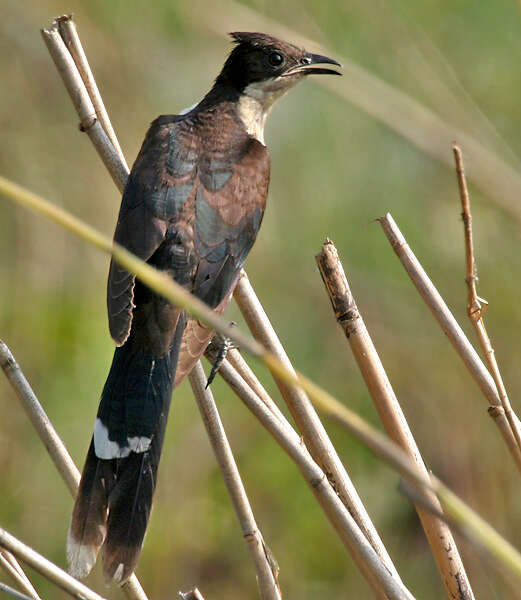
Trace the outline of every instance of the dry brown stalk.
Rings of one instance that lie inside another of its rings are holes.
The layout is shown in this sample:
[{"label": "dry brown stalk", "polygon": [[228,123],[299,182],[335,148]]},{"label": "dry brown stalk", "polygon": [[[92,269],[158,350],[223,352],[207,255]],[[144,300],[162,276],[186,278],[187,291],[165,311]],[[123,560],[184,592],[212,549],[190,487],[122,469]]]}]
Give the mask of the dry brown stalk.
[{"label": "dry brown stalk", "polygon": [[[0,365],[48,452],[55,466],[65,482],[72,496],[75,497],[80,478],[80,473],[62,441],[26,379],[23,373],[6,344],[0,341]],[[136,576],[132,575],[130,579],[121,587],[130,600],[147,600],[147,597]]]},{"label": "dry brown stalk", "polygon": [[75,598],[82,598],[86,600],[105,600],[105,599],[71,576],[28,546],[23,543],[0,527],[0,546],[6,549],[27,564]]},{"label": "dry brown stalk", "polygon": [[[453,149],[455,159],[457,176],[462,208],[462,217],[464,225],[466,260],[466,281],[468,288],[468,300],[467,309],[468,315],[476,331],[481,348],[495,383],[503,409],[519,448],[521,449],[521,431],[519,421],[512,409],[496,359],[493,347],[485,326],[483,316],[488,303],[477,296],[476,286],[477,276],[473,244],[472,223],[470,208],[470,199],[464,169],[462,152],[458,145],[454,144]],[[493,411],[491,406],[489,413],[494,419],[497,409]]]},{"label": "dry brown stalk", "polygon": [[[326,240],[316,260],[333,308],[336,319],[346,336],[384,427],[389,437],[405,450],[408,455],[428,478],[428,473],[409,426],[352,294],[335,246],[330,240]],[[474,598],[462,561],[450,529],[446,523],[438,518],[435,513],[443,511],[435,493],[422,489],[422,494],[430,505],[435,508],[434,513],[415,503],[416,509],[437,564],[442,579],[450,599],[469,600]]]},{"label": "dry brown stalk", "polygon": [[362,573],[378,598],[382,597],[382,592],[388,598],[414,598],[400,580],[395,578],[367,540],[358,526],[350,512],[343,503],[320,467],[313,459],[297,433],[283,423],[257,395],[230,364],[228,360],[224,360],[218,372],[261,423],[296,464],[310,487],[326,515]]},{"label": "dry brown stalk", "polygon": [[[313,458],[323,470],[342,501],[371,545],[397,580],[401,580],[384,545],[377,532],[328,435],[306,393],[300,388],[289,386],[274,374],[274,379],[294,419],[308,449]],[[244,270],[234,292],[234,297],[254,338],[286,365],[287,368],[293,371],[293,367],[271,323],[253,289]]]},{"label": "dry brown stalk", "polygon": [[265,543],[261,532],[257,526],[253,512],[245,490],[216,405],[210,388],[206,388],[206,376],[199,360],[189,375],[190,382],[211,444],[236,513],[256,570],[260,595],[263,600],[280,600],[282,596],[278,582],[278,567]]},{"label": "dry brown stalk", "polygon": [[0,564],[5,571],[16,581],[20,588],[34,600],[41,600],[38,594],[27,576],[14,556],[9,552],[5,550],[0,550]]},{"label": "dry brown stalk", "polygon": [[472,345],[450,311],[446,304],[410,248],[390,213],[378,219],[389,241],[417,289],[472,376],[491,405],[489,412],[493,418],[519,470],[521,471],[521,450],[517,443],[505,414],[494,380]]}]

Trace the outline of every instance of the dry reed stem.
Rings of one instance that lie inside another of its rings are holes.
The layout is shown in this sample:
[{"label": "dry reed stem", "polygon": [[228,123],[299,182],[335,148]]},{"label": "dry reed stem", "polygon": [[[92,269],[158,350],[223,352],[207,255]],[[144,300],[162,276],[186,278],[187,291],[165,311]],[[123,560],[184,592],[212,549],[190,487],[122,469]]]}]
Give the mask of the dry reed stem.
[{"label": "dry reed stem", "polygon": [[33,600],[35,596],[31,597],[25,594],[21,593],[7,585],[1,582],[0,583],[0,592],[4,592],[5,594],[10,596],[18,600]]},{"label": "dry reed stem", "polygon": [[481,348],[495,383],[503,409],[517,443],[519,449],[521,449],[521,431],[519,421],[512,409],[496,359],[494,350],[487,332],[484,322],[483,315],[488,304],[477,296],[476,286],[477,276],[473,245],[472,220],[470,209],[470,199],[464,169],[462,153],[458,145],[454,144],[453,149],[455,159],[459,190],[462,207],[462,217],[464,225],[464,229],[466,260],[466,281],[468,288],[468,299],[467,310],[469,318],[475,328]]},{"label": "dry reed stem", "polygon": [[230,364],[228,360],[224,360],[220,368],[219,373],[254,415],[275,439],[280,446],[296,464],[310,487],[328,519],[336,531],[358,567],[377,596],[381,597],[382,591],[389,598],[414,598],[402,582],[395,578],[367,540],[349,511],[341,500],[321,468],[314,460],[296,432],[292,428],[288,429],[261,399],[257,395]]},{"label": "dry reed stem", "polygon": [[[283,380],[272,371],[274,379],[293,417],[311,455],[327,476],[332,485],[367,539],[393,575],[400,581],[400,577],[364,506],[311,402],[303,389],[287,385]],[[243,271],[234,292],[234,297],[254,338],[282,362],[289,371],[295,371],[277,335],[250,283],[245,272]]]},{"label": "dry reed stem", "polygon": [[206,376],[199,360],[189,375],[189,379],[209,438],[240,525],[256,570],[260,596],[264,600],[280,600],[282,596],[278,582],[278,567],[265,543],[261,532],[258,527],[230,446],[216,405],[210,388],[206,388]]},{"label": "dry reed stem", "polygon": [[[416,464],[427,478],[428,473],[409,426],[352,294],[335,246],[327,239],[316,259],[320,272],[331,302],[336,319],[346,335],[352,351],[385,429],[390,438],[398,444]],[[432,512],[415,502],[416,509],[450,599],[471,600],[474,596],[455,542],[449,527]],[[442,511],[440,503],[433,492],[422,490],[422,494],[430,505],[435,508],[434,513]]]},{"label": "dry reed stem", "polygon": [[0,527],[0,546],[5,548],[21,560],[37,571],[73,597],[88,600],[105,600],[105,599],[77,580],[58,567],[53,563],[31,548],[23,543]]},{"label": "dry reed stem", "polygon": [[389,241],[417,289],[465,365],[491,405],[489,412],[493,417],[508,448],[519,470],[521,471],[521,451],[514,437],[509,423],[506,418],[494,380],[472,345],[450,311],[443,299],[427,275],[406,241],[391,215],[389,213],[383,217],[379,221]]},{"label": "dry reed stem", "polygon": [[14,556],[6,550],[0,550],[0,566],[16,581],[20,588],[34,600],[41,600],[41,599],[31,582],[23,570]]},{"label": "dry reed stem", "polygon": [[60,74],[80,119],[80,130],[86,132],[108,170],[118,188],[122,191],[128,176],[128,167],[123,163],[111,142],[98,117],[95,108],[72,56],[60,34],[59,23],[55,20],[49,28],[41,30],[42,36],[52,57],[57,69]]},{"label": "dry reed stem", "polygon": [[109,118],[100,93],[89,64],[76,29],[76,25],[71,15],[65,15],[55,19],[60,33],[74,61],[84,83],[94,108],[95,113],[112,144],[125,170],[128,172],[128,166]]},{"label": "dry reed stem", "polygon": [[[75,497],[80,478],[80,473],[62,441],[26,379],[23,373],[6,344],[0,341],[0,365],[49,454],[56,468],[60,474],[72,496]],[[132,575],[130,579],[121,587],[130,600],[147,600],[147,597],[136,576]]]}]

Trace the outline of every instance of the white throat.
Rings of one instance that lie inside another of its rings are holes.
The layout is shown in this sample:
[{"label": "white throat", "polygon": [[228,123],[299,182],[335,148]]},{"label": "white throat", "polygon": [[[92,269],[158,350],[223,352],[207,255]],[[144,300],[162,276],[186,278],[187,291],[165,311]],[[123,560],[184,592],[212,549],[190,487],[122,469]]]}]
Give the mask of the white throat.
[{"label": "white throat", "polygon": [[279,77],[277,78],[248,85],[244,90],[239,100],[238,107],[238,116],[242,121],[248,133],[264,145],[264,128],[267,117],[275,101],[283,95],[297,82],[296,78],[289,77],[285,78]]}]

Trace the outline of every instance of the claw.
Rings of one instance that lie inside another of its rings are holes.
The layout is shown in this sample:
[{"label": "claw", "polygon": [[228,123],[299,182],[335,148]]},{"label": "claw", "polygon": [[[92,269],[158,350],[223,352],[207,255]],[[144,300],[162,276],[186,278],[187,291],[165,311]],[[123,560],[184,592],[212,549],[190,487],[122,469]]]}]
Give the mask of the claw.
[{"label": "claw", "polygon": [[[209,387],[213,381],[226,357],[228,351],[237,347],[230,338],[223,337],[217,334],[215,335],[210,344],[209,351],[214,357],[212,367],[206,383],[205,390]],[[230,325],[235,325],[235,323],[231,321]]]}]

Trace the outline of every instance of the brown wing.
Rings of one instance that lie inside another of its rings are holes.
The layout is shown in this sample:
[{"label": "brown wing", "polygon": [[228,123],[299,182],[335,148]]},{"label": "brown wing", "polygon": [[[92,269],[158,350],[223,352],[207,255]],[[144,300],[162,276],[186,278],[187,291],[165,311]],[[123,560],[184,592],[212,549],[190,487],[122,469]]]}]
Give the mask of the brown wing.
[{"label": "brown wing", "polygon": [[[164,240],[169,222],[175,220],[177,212],[191,194],[195,179],[197,154],[194,135],[187,124],[181,124],[175,116],[165,115],[152,123],[132,170],[125,188],[115,233],[114,240],[145,261],[149,260]],[[134,276],[112,260],[108,278],[107,301],[110,332],[117,345],[122,345],[129,336],[134,305]]]}]

